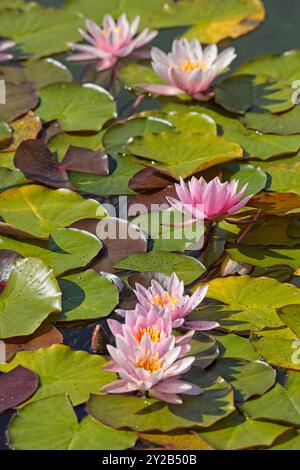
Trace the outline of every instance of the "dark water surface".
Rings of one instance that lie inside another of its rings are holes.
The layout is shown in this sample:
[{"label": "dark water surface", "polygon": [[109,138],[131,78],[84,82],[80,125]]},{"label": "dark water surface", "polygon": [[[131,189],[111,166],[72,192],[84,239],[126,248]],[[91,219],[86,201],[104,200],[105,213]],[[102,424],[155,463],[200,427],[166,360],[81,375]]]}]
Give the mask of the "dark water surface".
[{"label": "dark water surface", "polygon": [[[234,62],[233,66],[237,67],[245,61],[264,54],[275,53],[281,53],[288,50],[295,49],[300,49],[300,31],[299,27],[300,9],[300,4],[299,0],[263,0],[267,11],[267,16],[265,22],[257,29],[253,32],[234,41],[223,41],[222,46],[234,45],[237,51],[238,57]],[[84,349],[90,352],[90,343],[91,335],[94,325],[82,328],[67,328],[61,329],[64,335],[64,342],[69,345],[74,349]],[[155,44],[166,51],[170,49],[170,46],[173,40],[182,30],[163,30],[155,40]],[[9,412],[0,415],[0,450],[7,450],[6,438],[5,434],[9,420],[13,413]],[[118,108],[123,109],[129,101],[131,101],[135,98],[127,92],[122,92],[118,98]],[[46,6],[58,6],[62,4],[62,0],[41,0],[39,3]],[[67,64],[77,76],[79,70],[79,66]],[[144,109],[148,102],[145,101],[138,110]],[[141,3],[146,0],[141,0]]]}]

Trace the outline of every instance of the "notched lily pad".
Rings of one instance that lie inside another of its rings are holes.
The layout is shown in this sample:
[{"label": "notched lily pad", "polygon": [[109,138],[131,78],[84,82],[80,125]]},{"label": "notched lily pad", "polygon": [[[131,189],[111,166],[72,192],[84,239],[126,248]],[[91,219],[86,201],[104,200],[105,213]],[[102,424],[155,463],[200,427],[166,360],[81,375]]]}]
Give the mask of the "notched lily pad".
[{"label": "notched lily pad", "polygon": [[292,90],[288,82],[278,81],[274,78],[263,75],[237,75],[226,80],[216,87],[216,94],[215,96],[216,102],[229,111],[235,113],[243,114],[252,109],[261,109],[273,113],[277,113],[285,111],[293,107],[294,105],[291,98]]},{"label": "notched lily pad", "polygon": [[129,428],[140,432],[144,431],[157,430],[165,432],[180,428],[208,427],[221,419],[231,413],[234,409],[231,390],[227,383],[222,379],[212,380],[206,373],[202,373],[197,369],[192,375],[193,382],[203,387],[203,391],[202,395],[185,397],[181,396],[184,402],[180,405],[170,405],[155,399],[144,398],[131,396],[117,395],[93,395],[88,402],[87,408],[90,415],[101,422],[114,428],[121,429]]},{"label": "notched lily pad", "polygon": [[143,138],[138,137],[126,146],[128,152],[143,159],[144,164],[172,176],[177,179],[181,177],[185,178],[197,172],[202,171],[213,166],[242,157],[242,150],[239,145],[216,136],[209,134],[204,135],[198,134],[185,134],[170,132],[163,132],[157,135],[153,134],[148,135]]},{"label": "notched lily pad", "polygon": [[18,85],[11,82],[5,82],[6,94],[6,104],[1,104],[0,113],[0,121],[4,121],[9,122],[13,121],[21,116],[25,114],[30,110],[35,109],[39,102],[39,99],[35,92],[33,87],[31,83],[27,82]]},{"label": "notched lily pad", "polygon": [[66,189],[53,190],[40,185],[27,185],[22,187],[12,188],[0,194],[0,214],[6,223],[20,230],[42,239],[47,239],[50,233],[55,229],[65,227],[78,220],[90,217],[100,219],[106,216],[106,212],[97,201],[91,199],[86,200],[76,193]]},{"label": "notched lily pad", "polygon": [[118,303],[119,299],[118,290],[111,281],[105,277],[100,275],[93,270],[87,270],[81,273],[70,275],[59,279],[59,285],[62,292],[62,310],[59,317],[55,321],[62,321],[87,320],[104,317],[111,313]]},{"label": "notched lily pad", "polygon": [[169,276],[174,272],[176,272],[179,278],[183,280],[185,284],[190,284],[200,277],[205,271],[205,267],[196,259],[191,257],[168,252],[158,251],[160,252],[136,253],[125,258],[115,264],[116,268],[125,270],[141,272],[160,272]]},{"label": "notched lily pad", "polygon": [[35,256],[44,261],[47,265],[53,269],[56,276],[72,269],[86,266],[99,252],[102,246],[101,242],[93,235],[84,231],[69,228],[67,229],[58,229],[52,232],[48,240],[43,242],[32,240],[19,240],[4,236],[0,236],[0,250],[12,250],[25,257]]},{"label": "notched lily pad", "polygon": [[52,271],[42,261],[37,258],[25,258],[15,260],[15,267],[12,271],[8,280],[5,288],[0,295],[1,312],[0,313],[0,338],[6,338],[32,334],[49,315],[53,312],[59,312],[61,309],[61,293]]},{"label": "notched lily pad", "polygon": [[[38,92],[41,100],[41,104],[37,112],[40,117],[45,121],[49,121],[58,120],[62,129],[67,132],[84,131],[99,131],[107,120],[114,118],[116,108],[112,96],[105,90],[98,85],[90,84],[79,85],[74,83],[51,84]],[[84,120],[81,116],[85,116]]]},{"label": "notched lily pad", "polygon": [[[94,420],[90,417],[86,417],[79,423],[75,412],[66,394],[53,397],[48,397],[26,406],[15,415],[9,427],[9,439],[11,448],[19,450],[105,450],[108,448],[112,450],[120,450],[133,447],[136,441],[136,435],[132,432],[114,430]],[[43,419],[46,415],[47,419]]]}]

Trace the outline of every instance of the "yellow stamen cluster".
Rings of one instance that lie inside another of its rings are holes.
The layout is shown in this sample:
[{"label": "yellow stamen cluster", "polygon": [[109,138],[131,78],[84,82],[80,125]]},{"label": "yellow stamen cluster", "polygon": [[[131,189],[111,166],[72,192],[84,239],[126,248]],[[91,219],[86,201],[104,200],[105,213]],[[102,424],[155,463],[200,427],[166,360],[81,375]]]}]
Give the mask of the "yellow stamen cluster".
[{"label": "yellow stamen cluster", "polygon": [[178,299],[177,298],[173,293],[170,297],[170,295],[166,290],[163,295],[164,296],[154,295],[153,298],[154,303],[162,307],[164,307],[170,304],[176,305],[178,303]]},{"label": "yellow stamen cluster", "polygon": [[135,333],[135,337],[139,343],[141,342],[143,335],[147,333],[149,336],[152,342],[156,342],[155,343],[160,341],[160,331],[157,327],[153,326],[149,327],[143,328],[141,328]]},{"label": "yellow stamen cluster", "polygon": [[193,71],[197,69],[201,69],[205,71],[207,70],[207,66],[201,62],[199,61],[197,61],[193,62],[187,59],[180,65],[180,69],[184,72],[189,72]]},{"label": "yellow stamen cluster", "polygon": [[108,28],[102,29],[102,33],[106,38],[111,32],[120,33],[120,27],[116,26],[115,28]]},{"label": "yellow stamen cluster", "polygon": [[153,356],[152,357],[150,351],[148,351],[146,355],[137,359],[136,366],[136,367],[141,368],[151,373],[153,373],[161,369],[162,364],[163,360],[159,358],[159,353],[157,353]]}]

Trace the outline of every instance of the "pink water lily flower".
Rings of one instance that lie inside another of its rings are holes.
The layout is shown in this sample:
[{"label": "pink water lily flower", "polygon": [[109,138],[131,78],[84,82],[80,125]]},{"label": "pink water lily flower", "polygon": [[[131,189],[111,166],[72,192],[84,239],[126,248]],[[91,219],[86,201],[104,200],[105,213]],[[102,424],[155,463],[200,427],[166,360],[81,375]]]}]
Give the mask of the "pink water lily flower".
[{"label": "pink water lily flower", "polygon": [[215,78],[219,74],[236,58],[235,49],[231,47],[224,50],[219,54],[216,44],[210,45],[203,49],[200,42],[195,39],[190,42],[185,38],[178,40],[174,40],[171,52],[167,54],[155,47],[151,49],[152,64],[153,68],[156,73],[166,84],[138,84],[139,87],[149,92],[161,95],[172,96],[186,94],[197,100],[202,100],[212,95],[210,88],[211,84]]},{"label": "pink water lily flower", "polygon": [[[152,306],[156,306],[161,310],[161,314],[170,314],[172,319],[172,324],[173,328],[183,327],[186,328],[191,328],[194,330],[205,331],[215,328],[220,325],[216,322],[205,321],[193,322],[192,327],[186,319],[186,317],[202,302],[207,292],[208,286],[200,287],[190,296],[184,294],[184,284],[177,276],[174,272],[171,277],[167,278],[163,285],[155,280],[152,280],[151,285],[148,289],[137,283],[134,291],[138,299],[139,303],[146,311],[150,310]],[[124,316],[128,312],[135,312],[133,311],[117,310],[118,313]]]},{"label": "pink water lily flower", "polygon": [[15,42],[8,40],[3,40],[5,41],[0,41],[0,62],[1,62],[13,59],[13,55],[5,52],[4,51],[13,47],[16,45]]},{"label": "pink water lily flower", "polygon": [[191,221],[202,220],[204,219],[212,221],[220,219],[233,214],[246,205],[249,200],[251,199],[252,195],[243,197],[248,184],[246,184],[238,191],[239,180],[222,183],[218,177],[215,178],[208,183],[202,178],[198,179],[194,176],[187,184],[180,178],[180,184],[175,185],[179,200],[171,197],[166,198],[173,208],[192,218]]},{"label": "pink water lily flower", "polygon": [[105,15],[103,19],[103,25],[99,26],[91,20],[86,21],[87,32],[80,29],[79,31],[81,35],[89,44],[83,44],[71,43],[67,44],[75,51],[79,52],[70,56],[67,60],[75,61],[98,60],[97,70],[102,71],[110,68],[114,66],[119,58],[123,58],[129,56],[142,57],[146,54],[141,51],[135,51],[151,41],[159,33],[156,31],[151,31],[147,28],[137,35],[136,34],[140,20],[139,16],[135,17],[131,23],[127,20],[127,16],[124,12],[116,22],[111,15]]},{"label": "pink water lily flower", "polygon": [[149,334],[146,331],[138,344],[134,335],[116,336],[116,347],[109,345],[107,347],[113,362],[104,367],[105,370],[112,370],[118,373],[119,379],[103,387],[101,392],[118,394],[134,392],[138,391],[172,404],[181,404],[182,401],[178,394],[198,395],[201,391],[199,387],[183,380],[179,377],[189,370],[195,358],[191,356],[180,359],[181,347],[176,344],[174,336],[169,336],[158,342],[152,341]]},{"label": "pink water lily flower", "polygon": [[[127,311],[125,318],[125,323],[123,324],[116,320],[112,319],[108,319],[108,324],[112,333],[115,337],[120,336],[126,337],[129,335],[133,336],[138,344],[140,344],[144,334],[148,334],[152,342],[157,343],[163,341],[172,335],[172,318],[170,314],[161,310],[158,305],[151,306],[150,310],[145,308],[138,303],[134,311]],[[181,351],[180,356],[184,356],[191,348],[189,342],[194,334],[194,330],[190,330],[185,335],[176,336],[176,344],[181,347]]]}]

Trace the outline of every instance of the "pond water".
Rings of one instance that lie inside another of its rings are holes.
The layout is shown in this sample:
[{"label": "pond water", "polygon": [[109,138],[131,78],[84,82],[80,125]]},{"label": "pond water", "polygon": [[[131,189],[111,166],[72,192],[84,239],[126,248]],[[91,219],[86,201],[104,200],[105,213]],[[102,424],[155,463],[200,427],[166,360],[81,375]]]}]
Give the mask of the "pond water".
[{"label": "pond water", "polygon": [[[266,19],[260,27],[253,32],[245,36],[233,41],[224,41],[221,46],[234,45],[237,51],[238,57],[234,62],[234,67],[238,67],[243,62],[259,55],[274,53],[281,53],[290,49],[300,49],[299,19],[300,15],[300,4],[299,0],[264,0],[267,13]],[[74,349],[84,349],[90,351],[90,343],[91,335],[94,325],[82,328],[63,329],[65,344],[70,345]],[[168,50],[173,40],[183,29],[163,30],[155,40],[155,44],[165,50]],[[5,431],[9,420],[13,413],[9,413],[0,414],[0,450],[7,450]],[[130,93],[123,91],[118,98],[118,103],[119,109],[123,109],[133,98]],[[51,1],[40,1],[39,3],[49,6],[59,6],[62,2],[58,0]],[[80,74],[79,66],[72,66],[71,68],[75,75]],[[147,106],[147,100],[137,109],[142,110]]]}]

